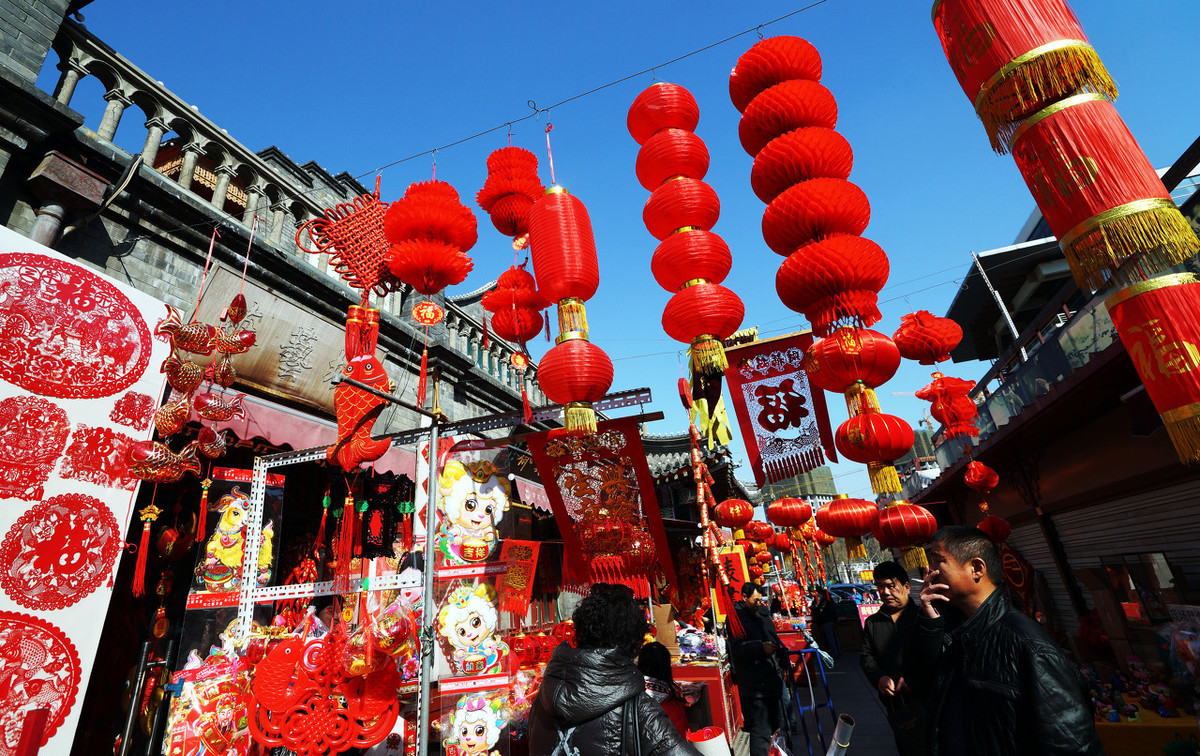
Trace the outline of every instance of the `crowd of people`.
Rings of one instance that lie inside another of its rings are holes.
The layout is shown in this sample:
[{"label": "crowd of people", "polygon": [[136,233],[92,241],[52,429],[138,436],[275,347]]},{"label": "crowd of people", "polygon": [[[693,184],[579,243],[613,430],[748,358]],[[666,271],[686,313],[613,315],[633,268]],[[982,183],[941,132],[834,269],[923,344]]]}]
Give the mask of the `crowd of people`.
[{"label": "crowd of people", "polygon": [[[1015,609],[1004,595],[999,548],[988,536],[973,527],[947,526],[936,532],[926,549],[930,566],[919,594],[913,596],[907,571],[894,561],[875,566],[874,584],[882,608],[865,621],[860,664],[884,704],[900,756],[1102,754],[1084,684],[1078,670],[1037,622]],[[642,644],[647,627],[645,610],[626,587],[598,583],[574,611],[576,645],[561,645],[554,651],[530,717],[530,753],[534,756],[588,756],[604,754],[643,756],[680,756],[699,753],[689,741],[683,696],[672,678],[670,652],[660,643]],[[776,732],[789,741],[797,723],[788,686],[793,673],[787,651],[776,630],[764,587],[746,582],[734,610],[742,630],[727,639],[751,756],[767,756]],[[839,657],[834,598],[825,589],[813,595],[812,626],[821,630],[823,649]]]}]

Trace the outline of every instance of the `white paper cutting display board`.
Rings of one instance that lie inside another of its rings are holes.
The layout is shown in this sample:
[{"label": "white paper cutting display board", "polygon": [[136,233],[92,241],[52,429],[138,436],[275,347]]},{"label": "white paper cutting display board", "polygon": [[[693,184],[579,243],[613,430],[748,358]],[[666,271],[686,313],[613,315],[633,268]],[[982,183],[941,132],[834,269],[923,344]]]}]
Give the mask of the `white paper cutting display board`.
[{"label": "white paper cutting display board", "polygon": [[159,369],[169,346],[152,336],[155,324],[165,315],[164,303],[73,261],[6,228],[0,227],[0,735],[0,756],[10,756],[17,745],[26,710],[49,708],[48,741],[40,752],[44,756],[68,755],[112,591],[110,579],[130,521],[132,496],[138,481],[128,475],[124,456],[130,442],[147,438],[164,383]]}]

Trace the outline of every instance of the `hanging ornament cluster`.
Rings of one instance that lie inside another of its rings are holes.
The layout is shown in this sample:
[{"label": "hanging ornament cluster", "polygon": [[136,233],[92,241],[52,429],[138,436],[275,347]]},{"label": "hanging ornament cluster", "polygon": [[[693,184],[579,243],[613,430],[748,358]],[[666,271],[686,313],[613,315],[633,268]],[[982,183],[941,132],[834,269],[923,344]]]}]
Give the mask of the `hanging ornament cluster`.
[{"label": "hanging ornament cluster", "polygon": [[574,433],[595,433],[596,421],[592,404],[605,396],[613,380],[613,365],[607,354],[589,340],[585,301],[593,296],[599,284],[598,261],[590,219],[583,203],[560,186],[554,185],[535,203],[530,216],[530,246],[538,288],[547,299],[556,303],[559,333],[554,345],[540,360],[537,378],[542,391],[554,402],[564,406],[564,424],[567,431]]},{"label": "hanging ornament cluster", "polygon": [[861,236],[870,218],[870,204],[862,190],[847,180],[854,160],[850,144],[835,131],[838,106],[831,92],[819,84],[823,67],[818,51],[805,40],[790,35],[762,39],[740,57],[730,76],[730,97],[742,115],[738,131],[743,147],[755,159],[750,181],[757,196],[768,204],[761,223],[764,239],[771,249],[786,258],[776,277],[776,289],[785,306],[806,316],[818,336],[826,336],[840,325],[870,326],[879,320],[878,293],[888,278],[888,257],[878,245]]},{"label": "hanging ornament cluster", "polygon": [[510,145],[492,152],[487,159],[488,174],[483,187],[476,195],[476,202],[489,216],[496,229],[505,236],[513,237],[513,248],[519,250],[528,245],[529,218],[533,205],[544,193],[545,189],[537,173],[538,161],[536,155],[528,150]]},{"label": "hanging ornament cluster", "polygon": [[915,398],[931,402],[930,415],[944,426],[943,435],[946,440],[960,436],[974,437],[979,435],[979,430],[975,423],[978,407],[969,395],[976,382],[947,376],[940,372],[933,372],[931,383],[915,392]]},{"label": "hanging ornament cluster", "polygon": [[688,344],[692,376],[719,376],[728,366],[722,342],[741,326],[745,310],[739,296],[721,284],[731,269],[732,260],[728,244],[711,230],[719,218],[720,204],[715,191],[703,180],[710,164],[706,145],[694,132],[700,114],[691,92],[678,85],[658,81],[639,94],[628,111],[627,129],[640,146],[635,168],[640,184],[652,193],[643,210],[643,220],[648,230],[660,243],[652,256],[651,267],[656,281],[672,295],[662,315],[663,328],[672,339]]},{"label": "hanging ornament cluster", "polygon": [[1115,326],[1169,432],[1181,462],[1200,465],[1200,412],[1194,411],[1200,396],[1200,331],[1192,314],[1200,310],[1200,286],[1194,285],[1195,277],[1161,275],[1200,251],[1200,240],[1172,201],[1167,190],[1109,99],[1117,89],[1083,32],[1074,14],[1063,0],[943,0],[934,6],[933,21],[951,66],[986,127],[995,150],[1010,153],[1082,288],[1128,287],[1109,297],[1109,311],[1125,308],[1133,317],[1112,313]]},{"label": "hanging ornament cluster", "polygon": [[[999,475],[994,469],[978,461],[974,460],[968,463],[964,476],[964,482],[968,487],[986,497],[999,483]],[[999,544],[1006,541],[1012,530],[1011,525],[1005,520],[990,513],[990,508],[985,498],[978,505],[985,518],[976,526],[984,532],[994,541]]]},{"label": "hanging ornament cluster", "polygon": [[938,527],[935,517],[923,507],[912,504],[905,500],[897,500],[888,503],[878,512],[870,530],[878,542],[885,547],[901,549],[901,562],[906,569],[915,569],[928,566],[923,544],[927,543]]},{"label": "hanging ornament cluster", "polygon": [[875,521],[877,509],[873,502],[851,498],[847,495],[839,494],[834,500],[817,511],[815,518],[817,528],[828,536],[844,538],[849,560],[864,560],[868,557],[862,541],[862,536],[870,532]]},{"label": "hanging ornament cluster", "polygon": [[521,377],[520,381],[525,418],[527,423],[532,421],[532,409],[529,403],[523,373],[530,363],[526,343],[541,332],[543,324],[542,311],[551,304],[537,291],[534,276],[527,272],[524,264],[512,266],[497,278],[496,288],[482,295],[481,304],[491,315],[492,330],[501,338],[521,345],[521,351],[512,353],[511,361],[512,366]]}]

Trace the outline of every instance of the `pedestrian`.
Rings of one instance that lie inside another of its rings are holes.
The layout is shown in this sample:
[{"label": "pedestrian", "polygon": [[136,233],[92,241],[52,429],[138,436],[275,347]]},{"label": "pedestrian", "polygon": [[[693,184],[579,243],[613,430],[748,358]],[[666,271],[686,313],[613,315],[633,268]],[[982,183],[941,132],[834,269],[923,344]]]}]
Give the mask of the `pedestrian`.
[{"label": "pedestrian", "polygon": [[673,680],[670,652],[664,644],[655,641],[644,645],[639,653],[637,664],[639,671],[643,674],[647,693],[660,704],[665,712],[682,736],[686,737],[690,733],[686,710],[686,700],[681,689]]},{"label": "pedestrian", "polygon": [[831,594],[827,588],[821,587],[814,594],[814,600],[811,612],[814,624],[822,629],[824,644],[823,649],[835,659],[840,658],[840,645],[837,635],[837,610]]},{"label": "pedestrian", "polygon": [[784,725],[788,722],[786,689],[784,675],[791,673],[786,650],[776,631],[770,612],[764,602],[763,588],[752,582],[742,584],[742,601],[734,606],[744,632],[742,637],[730,637],[730,656],[736,681],[743,718],[743,727],[750,735],[750,756],[767,756],[770,750],[772,735],[782,728],[790,737],[790,728]]},{"label": "pedestrian", "polygon": [[903,756],[923,756],[927,751],[925,740],[923,711],[903,676],[903,646],[915,629],[919,618],[919,603],[911,598],[909,578],[904,568],[894,561],[885,561],[875,567],[873,580],[880,597],[881,608],[865,620],[860,664],[868,679],[875,688],[886,710],[899,753]]},{"label": "pedestrian", "polygon": [[921,607],[917,625],[904,650],[904,679],[926,703],[928,719],[927,734],[931,756],[1006,756],[1102,754],[1082,676],[1038,622],[1016,610],[1004,596],[1001,586],[1001,558],[996,544],[979,529],[949,525],[935,532],[927,549],[930,570],[920,594]]},{"label": "pedestrian", "polygon": [[572,614],[575,627],[575,648],[565,642],[557,647],[545,669],[541,687],[531,707],[528,730],[530,756],[550,756],[555,753],[577,756],[603,756],[627,753],[648,756],[698,756],[698,752],[678,731],[660,705],[646,693],[645,679],[633,661],[649,627],[644,609],[635,601],[632,590],[625,586],[597,583]]}]

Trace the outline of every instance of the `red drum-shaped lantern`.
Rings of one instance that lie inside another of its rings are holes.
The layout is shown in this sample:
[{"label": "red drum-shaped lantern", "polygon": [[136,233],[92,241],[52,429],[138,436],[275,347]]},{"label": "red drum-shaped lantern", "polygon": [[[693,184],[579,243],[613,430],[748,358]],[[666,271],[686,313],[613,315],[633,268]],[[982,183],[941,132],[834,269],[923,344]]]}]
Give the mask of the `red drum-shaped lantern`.
[{"label": "red drum-shaped lantern", "polygon": [[804,367],[812,383],[825,390],[837,393],[845,392],[854,384],[860,382],[869,388],[876,388],[892,378],[900,364],[900,354],[892,340],[878,332],[870,329],[845,327],[839,329],[829,336],[813,343],[805,357]]},{"label": "red drum-shaped lantern", "polygon": [[714,190],[706,183],[697,179],[681,177],[669,181],[655,189],[643,208],[643,221],[652,235],[661,242],[675,231],[684,228],[695,228],[707,231],[715,225],[720,215],[720,202]]},{"label": "red drum-shaped lantern", "polygon": [[651,260],[652,273],[659,285],[671,292],[679,291],[689,281],[703,279],[715,284],[722,283],[732,267],[732,257],[728,246],[720,236],[710,231],[695,229],[670,234],[656,249]]},{"label": "red drum-shaped lantern", "polygon": [[967,486],[980,493],[985,495],[991,492],[999,483],[999,475],[994,469],[978,461],[970,461],[967,466],[964,476],[964,481]]},{"label": "red drum-shaped lantern", "polygon": [[544,393],[553,401],[565,407],[567,430],[595,432],[595,418],[590,405],[604,396],[610,387],[613,379],[613,365],[607,354],[599,347],[584,339],[573,338],[558,343],[541,358],[537,375],[537,380]]},{"label": "red drum-shaped lantern", "polygon": [[903,358],[917,361],[921,364],[930,365],[949,359],[952,351],[961,341],[963,333],[961,328],[954,320],[935,316],[927,311],[917,311],[902,316],[900,326],[892,337]]},{"label": "red drum-shaped lantern", "polygon": [[801,527],[812,518],[812,508],[808,503],[798,498],[787,497],[778,500],[767,506],[766,516],[773,524],[787,528]]},{"label": "red drum-shaped lantern", "polygon": [[770,547],[778,551],[785,552],[789,552],[793,546],[790,538],[786,532],[779,532],[774,535],[768,543]]},{"label": "red drum-shaped lantern", "polygon": [[655,133],[663,129],[676,128],[690,132],[695,130],[699,119],[699,108],[692,94],[685,87],[665,82],[656,82],[639,94],[630,107],[627,117],[627,127],[631,135],[639,145],[645,144]]},{"label": "red drum-shaped lantern", "polygon": [[697,283],[683,289],[671,297],[662,315],[662,324],[665,331],[671,338],[684,343],[693,343],[697,340],[725,339],[734,333],[742,323],[745,308],[736,294],[721,285],[709,283]]},{"label": "red drum-shaped lantern", "polygon": [[837,499],[818,510],[816,514],[816,524],[820,531],[830,536],[845,538],[850,559],[865,558],[866,553],[861,541],[861,536],[869,532],[875,520],[877,508],[874,503],[861,499],[854,499],[841,495]]},{"label": "red drum-shaped lantern", "polygon": [[937,0],[932,10],[933,22],[952,70],[985,126],[994,149],[1003,152],[1004,138],[1014,124],[1033,112],[1082,89],[1099,92],[1113,98],[1118,94],[1114,83],[1065,0]]},{"label": "red drum-shaped lantern", "polygon": [[861,235],[870,221],[870,204],[864,192],[852,182],[833,178],[817,178],[794,185],[777,196],[766,208],[762,221],[762,233],[767,246],[778,254],[787,257],[804,245],[837,234]]},{"label": "red drum-shaped lantern", "polygon": [[813,127],[796,129],[773,139],[755,157],[751,174],[751,184],[755,193],[763,202],[768,203],[793,184],[816,178],[833,178],[845,180],[849,177],[853,163],[853,151],[847,140],[831,128]]},{"label": "red drum-shaped lantern", "polygon": [[1200,278],[1190,272],[1159,277],[1124,289],[1108,297],[1106,306],[1123,344],[1152,402],[1159,413],[1181,461],[1185,464],[1200,464]]},{"label": "red drum-shaped lantern", "polygon": [[877,493],[897,492],[901,489],[895,468],[889,464],[907,453],[913,448],[914,434],[908,423],[896,416],[875,412],[851,417],[839,427],[835,435],[835,446],[845,457],[854,461],[867,464],[873,490]]},{"label": "red drum-shaped lantern", "polygon": [[739,126],[739,137],[744,150],[753,157],[772,140],[794,129],[813,127],[835,128],[838,115],[836,100],[831,92],[821,85],[811,81],[797,79],[776,84],[755,97],[744,111]]},{"label": "red drum-shaped lantern", "polygon": [[715,513],[715,520],[721,527],[728,528],[734,531],[736,537],[738,537],[737,531],[741,531],[753,519],[753,507],[749,502],[739,499],[728,499],[717,505]]},{"label": "red drum-shaped lantern", "polygon": [[872,532],[882,546],[902,548],[902,564],[908,569],[914,569],[928,565],[924,549],[919,547],[928,541],[938,527],[935,517],[924,508],[902,500],[890,503],[878,513]]},{"label": "red drum-shaped lantern", "polygon": [[530,216],[530,234],[531,254],[539,289],[545,298],[554,302],[570,298],[586,300],[593,296],[599,284],[599,272],[595,243],[589,216],[584,204],[561,187],[553,186],[536,202]]},{"label": "red drum-shaped lantern", "polygon": [[692,132],[678,128],[669,128],[656,133],[643,144],[637,156],[635,171],[641,185],[652,192],[668,179],[681,176],[696,179],[703,179],[709,167],[709,153],[703,140]]},{"label": "red drum-shaped lantern", "polygon": [[[753,537],[759,541],[763,542],[775,532],[773,528],[769,523],[761,521],[754,521],[747,529],[753,528]],[[760,542],[756,550],[760,552],[766,548]]]},{"label": "red drum-shaped lantern", "polygon": [[775,85],[789,80],[800,79],[819,82],[822,74],[822,63],[819,53],[811,43],[799,37],[782,35],[760,40],[739,58],[730,76],[729,87],[731,99],[736,109],[741,113],[757,95]]},{"label": "red drum-shaped lantern", "polygon": [[813,532],[813,542],[820,547],[826,547],[831,545],[836,542],[837,537],[824,531],[816,528]]},{"label": "red drum-shaped lantern", "polygon": [[1200,252],[1200,240],[1175,206],[1164,185],[1111,103],[1099,95],[1085,94],[1062,100],[1040,111],[1023,123],[1013,136],[1013,157],[1052,232],[1056,235],[1080,288],[1104,289],[1110,278],[1119,284],[1131,284],[1157,274]]},{"label": "red drum-shaped lantern", "polygon": [[834,235],[802,246],[787,258],[779,269],[776,280],[776,288],[782,302],[789,308],[806,316],[818,336],[827,336],[839,325],[869,326],[879,321],[881,316],[877,304],[878,292],[886,282],[889,274],[889,264],[886,254],[876,243],[855,235]]},{"label": "red drum-shaped lantern", "polygon": [[998,544],[1006,542],[1012,531],[1012,525],[1006,520],[994,515],[988,514],[976,527],[987,535],[992,540]]}]

